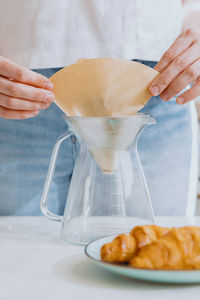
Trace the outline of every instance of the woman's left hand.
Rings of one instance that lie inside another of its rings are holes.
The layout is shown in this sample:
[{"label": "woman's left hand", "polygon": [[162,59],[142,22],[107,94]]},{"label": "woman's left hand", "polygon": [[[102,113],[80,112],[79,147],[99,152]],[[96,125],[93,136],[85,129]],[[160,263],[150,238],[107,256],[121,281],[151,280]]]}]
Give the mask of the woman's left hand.
[{"label": "woman's left hand", "polygon": [[192,83],[194,85],[192,87],[177,97],[177,104],[183,104],[192,100],[199,96],[200,96],[200,32],[192,29],[188,29],[180,35],[175,41],[172,45],[164,54],[156,66],[155,69],[159,71],[160,73],[151,84],[149,88],[152,95],[156,96],[160,94],[161,100],[167,101],[174,96],[182,91],[187,85]]}]

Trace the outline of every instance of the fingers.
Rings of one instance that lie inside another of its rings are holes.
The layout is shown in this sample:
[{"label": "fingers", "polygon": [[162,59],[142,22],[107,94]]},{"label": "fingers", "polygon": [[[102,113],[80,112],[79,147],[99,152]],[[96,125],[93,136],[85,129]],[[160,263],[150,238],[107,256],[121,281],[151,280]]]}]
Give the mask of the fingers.
[{"label": "fingers", "polygon": [[43,89],[38,88],[28,85],[20,83],[15,82],[4,77],[0,76],[0,93],[13,97],[18,98],[33,100],[40,102],[47,103],[51,103],[54,99],[54,94],[50,91]]},{"label": "fingers", "polygon": [[54,100],[54,95],[51,91],[53,87],[53,85],[50,80],[43,76],[24,67],[18,65],[0,56],[0,117],[8,119],[24,119],[36,116],[39,112],[40,109],[44,109],[49,107],[50,103]]},{"label": "fingers", "polygon": [[29,111],[15,110],[9,109],[5,107],[1,106],[0,107],[0,117],[1,117],[5,119],[25,119],[29,118],[34,117],[37,115],[38,115],[39,111]]},{"label": "fingers", "polygon": [[[189,66],[195,61],[199,59],[200,55],[200,44],[194,44],[179,56],[174,59],[168,66],[168,67],[161,72],[152,83],[150,89],[151,90],[156,88],[157,90],[157,95],[159,94],[163,95],[160,97],[164,100],[167,100],[167,93],[165,98],[164,99],[164,94],[160,94],[168,87],[170,87],[170,83],[173,82],[174,84],[174,79],[184,70]],[[175,95],[174,90],[171,90],[170,97],[171,95],[171,97]]]},{"label": "fingers", "polygon": [[194,30],[188,29],[187,31],[180,35],[169,49],[165,53],[155,68],[160,72],[160,73],[150,85],[149,90],[154,96],[158,96],[160,94],[161,99],[167,101],[178,93],[190,83],[194,83],[195,80],[199,77],[200,73],[200,40],[199,33]]},{"label": "fingers", "polygon": [[162,72],[173,60],[185,50],[192,45],[193,42],[197,40],[197,37],[198,35],[196,31],[189,29],[188,29],[178,37],[172,45],[164,54],[158,63],[155,68],[157,71]]},{"label": "fingers", "polygon": [[198,60],[187,68],[173,80],[171,84],[160,94],[161,99],[165,101],[169,100],[171,98],[181,92],[187,85],[192,83],[196,81],[200,74],[200,60]]},{"label": "fingers", "polygon": [[48,108],[50,104],[46,104],[41,102],[31,101],[24,99],[16,98],[5,95],[1,93],[0,94],[0,105],[7,108],[15,110],[38,111],[36,110],[44,109]]},{"label": "fingers", "polygon": [[13,80],[34,86],[50,90],[52,90],[53,86],[52,82],[49,79],[42,75],[32,71],[24,67],[18,65],[0,56],[0,74],[8,78],[12,78]]},{"label": "fingers", "polygon": [[177,96],[177,100],[176,100],[178,104],[184,104],[190,101],[195,99],[196,98],[200,95],[200,80],[198,80],[195,85],[194,85],[188,90],[182,94],[178,97]]}]

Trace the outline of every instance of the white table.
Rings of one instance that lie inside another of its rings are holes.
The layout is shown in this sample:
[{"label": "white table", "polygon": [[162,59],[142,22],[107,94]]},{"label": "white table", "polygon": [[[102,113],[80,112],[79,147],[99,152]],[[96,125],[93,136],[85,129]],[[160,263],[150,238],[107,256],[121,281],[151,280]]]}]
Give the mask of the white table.
[{"label": "white table", "polygon": [[[43,217],[0,217],[0,300],[49,300],[100,299],[126,300],[130,299],[139,300],[143,299],[152,300],[179,299],[183,300],[185,299],[189,300],[200,299],[200,285],[190,285],[186,286],[178,285],[167,285],[141,282],[121,277],[102,269],[91,262],[84,254],[84,247],[67,244],[62,243],[59,238],[60,228],[60,224],[46,219]],[[176,225],[195,224],[200,226],[200,216],[189,220],[178,218],[158,218],[157,221],[164,226],[169,220],[172,226]]]}]

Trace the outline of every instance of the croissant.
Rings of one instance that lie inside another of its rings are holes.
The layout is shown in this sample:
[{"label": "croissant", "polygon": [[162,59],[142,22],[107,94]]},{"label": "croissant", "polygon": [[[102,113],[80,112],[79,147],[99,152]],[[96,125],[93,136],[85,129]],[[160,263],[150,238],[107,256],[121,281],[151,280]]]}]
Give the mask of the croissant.
[{"label": "croissant", "polygon": [[121,234],[114,238],[112,242],[105,244],[101,247],[101,253],[100,251],[101,259],[104,261],[110,262],[121,263],[129,262],[129,261],[133,255],[136,249],[136,240],[131,235],[127,234]]},{"label": "croissant", "polygon": [[102,246],[100,254],[103,261],[119,263],[123,263],[127,262],[143,247],[155,241],[165,234],[169,232],[169,228],[162,227],[154,225],[144,225],[142,226],[137,226],[131,230],[130,234],[122,234],[116,237],[115,237],[113,241]]},{"label": "croissant", "polygon": [[153,225],[144,225],[142,226],[137,226],[132,229],[130,233],[136,240],[137,244],[137,248],[139,249],[157,240],[164,235],[168,233],[170,229],[166,227],[164,227]]},{"label": "croissant", "polygon": [[171,270],[178,269],[200,269],[200,228],[196,227],[184,227],[180,228],[172,228],[167,234],[163,236],[159,239],[151,244],[147,245],[141,249],[137,255],[131,258],[130,262],[130,266],[136,268],[159,269],[167,269]]}]

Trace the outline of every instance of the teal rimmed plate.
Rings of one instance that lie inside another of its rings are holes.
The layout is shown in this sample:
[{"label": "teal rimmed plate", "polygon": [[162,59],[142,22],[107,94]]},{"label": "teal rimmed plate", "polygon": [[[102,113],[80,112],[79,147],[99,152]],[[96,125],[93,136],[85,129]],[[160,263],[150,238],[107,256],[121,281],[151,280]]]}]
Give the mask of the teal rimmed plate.
[{"label": "teal rimmed plate", "polygon": [[179,284],[183,284],[200,283],[200,270],[186,270],[181,271],[177,270],[168,271],[164,270],[149,270],[136,268],[132,268],[128,266],[124,265],[120,265],[108,263],[101,261],[100,256],[100,250],[103,245],[104,244],[113,240],[113,238],[117,235],[107,236],[108,237],[101,238],[92,242],[85,247],[85,252],[88,257],[96,264],[101,267],[114,273],[139,280],[154,282]]}]

